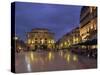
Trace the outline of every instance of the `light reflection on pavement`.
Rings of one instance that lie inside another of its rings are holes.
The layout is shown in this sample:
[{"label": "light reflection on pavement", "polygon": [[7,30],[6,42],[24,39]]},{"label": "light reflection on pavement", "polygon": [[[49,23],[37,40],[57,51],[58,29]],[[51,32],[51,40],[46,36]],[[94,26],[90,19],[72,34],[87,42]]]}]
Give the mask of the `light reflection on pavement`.
[{"label": "light reflection on pavement", "polygon": [[36,52],[38,51],[34,52],[28,52],[16,53],[15,59],[16,59],[15,63],[16,62],[15,66],[16,70],[16,73],[33,72],[46,71],[64,70],[70,70],[79,69],[83,69],[96,68],[97,66],[97,64],[96,59],[90,59],[83,56],[78,55],[74,54],[69,51],[65,50],[67,51],[63,51],[61,50],[57,52],[50,51],[46,51]]}]

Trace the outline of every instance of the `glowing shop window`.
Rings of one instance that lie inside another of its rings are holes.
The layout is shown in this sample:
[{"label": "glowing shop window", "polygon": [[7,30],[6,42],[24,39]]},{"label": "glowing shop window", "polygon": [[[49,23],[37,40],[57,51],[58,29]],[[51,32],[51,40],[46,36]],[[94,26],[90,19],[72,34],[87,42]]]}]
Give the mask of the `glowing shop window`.
[{"label": "glowing shop window", "polygon": [[48,39],[48,43],[51,43],[50,39],[49,41]]},{"label": "glowing shop window", "polygon": [[51,40],[51,43],[54,43],[54,40]]},{"label": "glowing shop window", "polygon": [[44,39],[41,40],[42,44],[44,43]]},{"label": "glowing shop window", "polygon": [[34,39],[33,41],[32,39],[32,43],[35,43]]},{"label": "glowing shop window", "polygon": [[31,42],[30,38],[28,41],[28,44],[32,43]]}]

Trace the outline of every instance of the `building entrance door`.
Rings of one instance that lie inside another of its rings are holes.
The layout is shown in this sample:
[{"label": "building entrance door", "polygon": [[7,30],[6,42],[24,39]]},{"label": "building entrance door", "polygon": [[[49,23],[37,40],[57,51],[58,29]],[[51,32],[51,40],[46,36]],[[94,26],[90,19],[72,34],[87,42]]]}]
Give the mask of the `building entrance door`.
[{"label": "building entrance door", "polygon": [[40,49],[45,50],[47,49],[47,45],[42,45],[41,44]]},{"label": "building entrance door", "polygon": [[38,50],[36,49],[41,50],[47,50],[47,45],[35,45],[35,50]]}]

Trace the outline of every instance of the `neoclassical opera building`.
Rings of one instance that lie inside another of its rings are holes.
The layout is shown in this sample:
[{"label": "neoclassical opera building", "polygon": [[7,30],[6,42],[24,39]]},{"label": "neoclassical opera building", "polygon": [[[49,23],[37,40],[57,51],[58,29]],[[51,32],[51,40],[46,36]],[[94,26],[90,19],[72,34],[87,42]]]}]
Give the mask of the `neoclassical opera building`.
[{"label": "neoclassical opera building", "polygon": [[41,49],[46,50],[53,50],[55,46],[54,35],[54,33],[50,32],[50,30],[43,28],[34,28],[36,29],[32,29],[32,31],[27,33],[27,40],[28,48],[31,50],[43,50]]},{"label": "neoclassical opera building", "polygon": [[97,7],[91,6],[83,6],[81,10],[80,17],[80,35],[82,39],[83,42],[94,38],[97,37]]}]

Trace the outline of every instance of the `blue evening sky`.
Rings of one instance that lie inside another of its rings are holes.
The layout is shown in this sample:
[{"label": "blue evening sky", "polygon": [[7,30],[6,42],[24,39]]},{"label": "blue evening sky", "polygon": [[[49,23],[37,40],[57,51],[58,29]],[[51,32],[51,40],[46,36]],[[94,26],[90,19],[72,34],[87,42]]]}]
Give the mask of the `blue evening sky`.
[{"label": "blue evening sky", "polygon": [[36,3],[34,3],[20,2],[16,2],[15,7],[15,20],[16,34],[17,36],[24,40],[26,40],[26,33],[31,31],[34,28],[46,28],[50,30],[50,31],[55,33],[55,39],[57,40],[63,36],[65,34],[70,31],[74,28],[78,26],[79,26],[80,12],[82,6],[65,5],[54,4],[50,4]]}]

